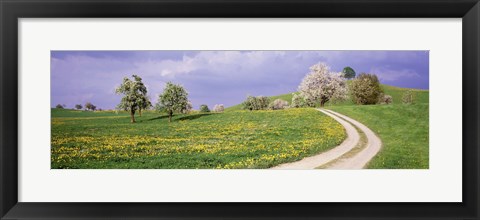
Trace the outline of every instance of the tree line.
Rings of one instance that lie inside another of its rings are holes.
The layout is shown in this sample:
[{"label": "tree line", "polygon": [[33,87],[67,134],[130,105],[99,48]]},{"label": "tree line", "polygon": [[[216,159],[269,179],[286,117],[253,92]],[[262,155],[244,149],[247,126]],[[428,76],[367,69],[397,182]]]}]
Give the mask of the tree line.
[{"label": "tree line", "polygon": [[[319,63],[309,67],[310,71],[303,79],[298,87],[298,91],[292,95],[292,99],[290,104],[286,101],[281,99],[277,99],[272,102],[267,96],[248,96],[246,100],[242,103],[242,109],[249,110],[275,110],[288,108],[313,107],[323,107],[328,101],[337,102],[345,101],[350,98],[352,102],[359,105],[384,104],[391,104],[393,100],[392,96],[385,94],[381,86],[378,78],[375,74],[365,73],[361,73],[357,75],[354,69],[348,66],[343,69],[342,72],[333,72],[327,64],[323,63]],[[407,90],[402,97],[402,102],[406,104],[414,103],[415,98],[415,93],[411,90]]]},{"label": "tree line", "polygon": [[[83,106],[80,104],[75,104],[74,109],[79,110],[84,109],[88,111],[93,111],[97,110],[97,108],[98,107],[94,105],[90,102],[88,102]],[[66,105],[64,104],[57,104],[55,107],[55,108],[60,109],[65,109],[66,107]],[[100,109],[98,109],[98,110],[102,110]]]},{"label": "tree line", "polygon": [[[142,80],[142,78],[137,75],[132,75],[132,79],[125,77],[121,85],[116,89],[116,93],[123,95],[122,99],[116,108],[122,110],[129,112],[131,117],[131,123],[135,123],[135,113],[138,112],[140,117],[143,110],[153,107],[151,102],[147,94],[147,89]],[[156,111],[167,113],[170,123],[175,112],[186,114],[192,111],[193,106],[192,105],[188,98],[188,91],[182,86],[171,82],[167,82],[163,91],[158,97],[158,100],[155,106]],[[200,112],[211,112],[207,105],[200,105]],[[223,105],[215,105],[214,110],[216,112],[223,112],[224,108]]]}]

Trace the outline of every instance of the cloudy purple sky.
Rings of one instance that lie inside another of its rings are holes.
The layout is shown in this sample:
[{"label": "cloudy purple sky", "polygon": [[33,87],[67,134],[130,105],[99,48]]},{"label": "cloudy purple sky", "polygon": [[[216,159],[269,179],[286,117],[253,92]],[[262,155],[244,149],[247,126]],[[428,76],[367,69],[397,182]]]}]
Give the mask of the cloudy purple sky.
[{"label": "cloudy purple sky", "polygon": [[378,74],[381,83],[402,87],[425,89],[429,89],[429,51],[423,51],[51,51],[51,106],[58,104],[66,104],[68,108],[72,108],[76,103],[83,104],[89,101],[103,109],[114,109],[122,97],[114,92],[124,77],[136,74],[142,77],[144,82],[147,86],[149,95],[153,103],[157,102],[158,96],[164,88],[164,84],[169,81],[183,85],[187,90],[195,109],[201,104],[207,104],[211,108],[216,104],[231,106],[242,102],[247,95],[261,95],[270,96],[294,92],[303,78],[309,71],[309,67],[320,62],[327,63],[333,71],[339,72],[346,66],[352,67],[358,74],[364,72]]}]

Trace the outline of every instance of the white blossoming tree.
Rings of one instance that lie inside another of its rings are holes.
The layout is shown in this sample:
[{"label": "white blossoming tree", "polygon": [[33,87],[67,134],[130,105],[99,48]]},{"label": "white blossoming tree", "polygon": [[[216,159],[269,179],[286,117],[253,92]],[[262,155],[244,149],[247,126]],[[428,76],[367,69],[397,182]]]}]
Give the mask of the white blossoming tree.
[{"label": "white blossoming tree", "polygon": [[331,72],[329,66],[323,63],[319,63],[310,67],[310,73],[307,74],[302,81],[298,89],[300,96],[304,98],[306,102],[314,103],[319,104],[322,108],[326,102],[333,99],[338,100],[342,100],[346,99],[347,95],[347,89],[345,80],[341,73]]},{"label": "white blossoming tree", "polygon": [[281,99],[277,99],[275,100],[269,104],[269,109],[274,110],[279,110],[283,109],[288,108],[289,104],[288,101],[286,101]]},{"label": "white blossoming tree", "polygon": [[185,106],[185,107],[182,111],[183,114],[188,114],[192,111],[193,107],[192,103],[189,101],[188,101],[186,105]]},{"label": "white blossoming tree", "polygon": [[[133,81],[127,77],[123,78],[123,83],[115,89],[117,94],[123,94],[121,101],[117,106],[117,109],[122,110],[129,111],[131,118],[131,123],[136,123],[134,115],[137,110],[141,112],[141,109],[146,109],[152,105],[148,98],[147,94],[147,90],[146,86],[142,83],[142,78],[136,75],[131,75],[134,79]],[[89,103],[85,104],[85,108],[88,108]]]},{"label": "white blossoming tree", "polygon": [[189,101],[188,100],[188,92],[180,85],[169,82],[168,82],[165,87],[162,94],[159,95],[158,101],[160,108],[158,109],[162,109],[168,113],[169,121],[170,122],[171,122],[174,112],[180,112],[185,109],[186,109]]},{"label": "white blossoming tree", "polygon": [[214,107],[213,111],[216,112],[224,112],[224,105],[222,104],[216,104]]}]

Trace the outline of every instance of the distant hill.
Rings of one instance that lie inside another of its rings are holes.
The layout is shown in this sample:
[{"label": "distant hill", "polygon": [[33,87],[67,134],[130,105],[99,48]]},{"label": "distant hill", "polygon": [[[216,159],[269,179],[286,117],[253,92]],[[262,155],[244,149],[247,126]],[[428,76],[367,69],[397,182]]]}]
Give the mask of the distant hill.
[{"label": "distant hill", "polygon": [[404,88],[386,85],[383,84],[381,85],[383,89],[385,94],[390,95],[392,96],[394,105],[395,104],[402,103],[402,96],[405,91],[409,90],[413,90],[415,95],[416,95],[416,103],[429,103],[429,90],[414,89]]},{"label": "distant hill", "polygon": [[[290,104],[292,97],[294,93],[286,93],[288,94],[284,94],[276,96],[269,96],[270,100],[272,101],[276,99],[281,99],[286,101]],[[242,110],[242,105],[241,103],[227,108],[225,108],[225,111],[229,111]]]}]

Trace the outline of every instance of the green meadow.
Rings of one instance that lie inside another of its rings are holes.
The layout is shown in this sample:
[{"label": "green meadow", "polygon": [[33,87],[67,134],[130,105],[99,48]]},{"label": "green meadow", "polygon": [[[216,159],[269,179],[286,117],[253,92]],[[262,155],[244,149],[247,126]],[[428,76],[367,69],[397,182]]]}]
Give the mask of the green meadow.
[{"label": "green meadow", "polygon": [[[346,137],[343,127],[333,119],[312,108],[292,108],[284,110],[271,110],[251,111],[241,110],[241,105],[236,105],[225,109],[225,113],[204,113],[176,114],[170,124],[167,116],[154,111],[145,111],[141,117],[136,117],[137,123],[131,124],[129,113],[110,111],[82,111],[63,109],[52,109],[52,132],[51,165],[53,169],[62,168],[98,169],[109,168],[121,168],[144,169],[155,168],[174,169],[249,168],[267,168],[323,152],[340,144]],[[402,104],[402,96],[407,89],[382,85],[385,94],[392,96],[393,104],[356,105],[350,100],[339,102],[328,102],[325,107],[350,117],[362,123],[374,131],[382,141],[382,150],[368,163],[367,168],[382,169],[429,169],[429,93],[425,90],[414,90],[415,98],[414,104]],[[291,102],[292,93],[270,97],[270,100],[281,99]]]},{"label": "green meadow", "polygon": [[[350,100],[346,100],[342,102],[328,102],[325,107],[332,110],[350,117],[362,123],[368,127],[378,135],[382,141],[382,149],[367,165],[368,168],[385,169],[429,169],[429,94],[428,90],[412,90],[415,95],[415,100],[414,104],[402,104],[402,95],[409,89],[396,87],[382,84],[381,86],[385,94],[392,96],[394,102],[388,105],[384,104],[370,105],[356,105]],[[272,97],[272,99],[279,98],[290,102],[292,98],[292,93]],[[240,109],[242,105],[237,105],[225,110]]]},{"label": "green meadow", "polygon": [[425,90],[414,90],[416,100],[414,104],[402,104],[401,100],[402,95],[407,89],[383,85],[384,92],[393,97],[393,103],[388,105],[332,105],[325,107],[350,117],[364,124],[377,134],[382,141],[382,150],[367,164],[368,168],[385,169],[429,169],[429,93]]},{"label": "green meadow", "polygon": [[171,169],[250,168],[267,168],[283,163],[290,162],[331,149],[341,143],[346,137],[344,129],[338,122],[312,108],[301,108],[278,111],[234,111],[222,113],[206,113],[176,114],[170,124],[167,116],[153,111],[144,112],[141,117],[137,117],[137,123],[130,123],[130,116],[123,112],[118,113],[102,111],[95,112],[60,109],[52,109],[51,167],[55,169],[64,168],[98,169],[107,168],[124,168],[143,169],[156,168]]}]

